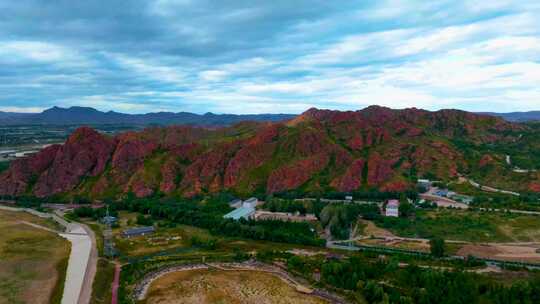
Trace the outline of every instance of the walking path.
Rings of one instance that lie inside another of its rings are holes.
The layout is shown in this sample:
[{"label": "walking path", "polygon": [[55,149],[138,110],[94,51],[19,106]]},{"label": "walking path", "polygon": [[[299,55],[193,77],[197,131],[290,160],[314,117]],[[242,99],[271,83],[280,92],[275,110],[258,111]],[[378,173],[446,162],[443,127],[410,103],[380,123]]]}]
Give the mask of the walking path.
[{"label": "walking path", "polygon": [[[513,166],[512,171],[518,173],[522,173],[537,172],[537,170],[535,169],[524,169],[520,168],[517,166]],[[506,155],[506,161],[507,165],[512,166],[511,158],[510,155]]]},{"label": "walking path", "polygon": [[111,295],[111,304],[117,304],[118,302],[118,293],[120,274],[121,270],[121,266],[120,264],[116,264],[115,267],[114,279],[113,279]]},{"label": "walking path", "polygon": [[97,264],[97,254],[95,238],[91,230],[84,225],[74,222],[70,223],[57,214],[44,213],[28,208],[17,208],[4,206],[0,205],[0,210],[4,210],[16,212],[26,212],[42,218],[48,218],[52,219],[64,227],[65,232],[59,232],[33,223],[23,222],[37,228],[42,229],[56,233],[71,242],[71,247],[66,276],[61,304],[89,304],[92,291],[92,285],[96,270]]},{"label": "walking path", "polygon": [[463,177],[466,180],[474,187],[487,192],[491,192],[507,194],[516,196],[520,196],[520,194],[516,192],[506,190],[498,189],[496,188],[483,185],[480,184],[476,182],[471,179]]}]

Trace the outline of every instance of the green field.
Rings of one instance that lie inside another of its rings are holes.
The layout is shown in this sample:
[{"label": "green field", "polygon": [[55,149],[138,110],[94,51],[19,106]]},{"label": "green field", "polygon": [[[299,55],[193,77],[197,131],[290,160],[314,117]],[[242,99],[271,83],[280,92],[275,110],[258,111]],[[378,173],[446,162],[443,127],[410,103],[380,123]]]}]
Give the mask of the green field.
[{"label": "green field", "polygon": [[69,242],[56,234],[24,224],[20,221],[31,222],[42,226],[55,227],[50,222],[22,212],[16,212],[0,211],[0,261],[0,304],[47,303],[59,303],[63,290],[63,285],[70,249]]},{"label": "green field", "polygon": [[527,242],[540,241],[540,217],[536,216],[520,215],[501,213],[438,209],[430,211],[418,210],[414,218],[391,218],[385,217],[376,221],[376,225],[389,230],[398,236],[409,237],[429,238],[434,237],[441,237],[445,239],[452,240],[475,242],[510,242],[514,241]]},{"label": "green field", "polygon": [[114,264],[105,259],[99,258],[97,266],[97,270],[92,289],[92,295],[91,299],[90,304],[100,304],[111,303],[111,286],[114,276]]}]

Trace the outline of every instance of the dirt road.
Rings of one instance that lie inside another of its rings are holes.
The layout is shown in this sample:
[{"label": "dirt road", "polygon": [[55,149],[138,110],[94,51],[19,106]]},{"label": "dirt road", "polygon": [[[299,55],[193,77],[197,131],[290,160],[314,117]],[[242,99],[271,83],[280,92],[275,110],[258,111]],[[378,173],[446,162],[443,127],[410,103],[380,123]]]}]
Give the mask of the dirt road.
[{"label": "dirt road", "polygon": [[112,288],[111,293],[111,304],[117,304],[118,302],[118,294],[119,282],[120,278],[121,266],[120,264],[116,264],[115,267],[115,272],[113,282],[111,288]]}]

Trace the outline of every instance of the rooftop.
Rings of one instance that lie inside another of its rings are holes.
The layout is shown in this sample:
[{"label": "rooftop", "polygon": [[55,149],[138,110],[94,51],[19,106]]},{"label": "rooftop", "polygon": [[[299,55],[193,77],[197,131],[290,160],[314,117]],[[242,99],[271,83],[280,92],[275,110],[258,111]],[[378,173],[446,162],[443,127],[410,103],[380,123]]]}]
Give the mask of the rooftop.
[{"label": "rooftop", "polygon": [[389,200],[387,205],[387,209],[389,207],[397,207],[395,208],[399,207],[399,201],[394,199],[395,200]]},{"label": "rooftop", "polygon": [[153,226],[147,226],[143,227],[140,227],[124,230],[123,233],[129,235],[133,235],[145,233],[152,232],[155,230]]},{"label": "rooftop", "polygon": [[255,212],[255,209],[250,207],[241,207],[237,209],[236,209],[229,213],[225,215],[224,214],[224,218],[231,218],[235,220],[237,220],[243,217],[244,217],[248,216],[254,212]]}]

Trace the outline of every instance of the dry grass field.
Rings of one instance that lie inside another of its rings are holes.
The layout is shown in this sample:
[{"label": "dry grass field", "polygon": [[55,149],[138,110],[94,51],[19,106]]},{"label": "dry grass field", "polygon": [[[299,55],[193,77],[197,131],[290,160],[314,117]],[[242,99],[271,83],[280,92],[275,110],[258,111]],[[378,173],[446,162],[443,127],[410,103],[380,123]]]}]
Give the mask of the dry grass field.
[{"label": "dry grass field", "polygon": [[227,271],[205,270],[193,270],[195,271],[176,272],[165,275],[152,283],[147,298],[141,303],[150,304],[178,304],[182,303],[199,304],[220,303],[234,304],[249,303],[264,304],[275,303],[284,304],[288,303],[309,304],[329,303],[316,297],[300,293],[277,277],[266,273],[251,271]]},{"label": "dry grass field", "polygon": [[69,242],[54,233],[32,227],[20,221],[24,221],[34,223],[54,229],[56,226],[49,220],[39,218],[23,212],[10,212],[0,210],[0,304],[8,304],[59,303],[62,293],[62,286],[70,250]]}]

